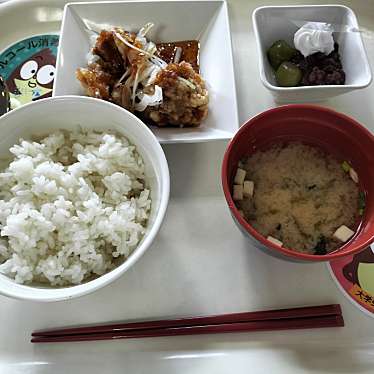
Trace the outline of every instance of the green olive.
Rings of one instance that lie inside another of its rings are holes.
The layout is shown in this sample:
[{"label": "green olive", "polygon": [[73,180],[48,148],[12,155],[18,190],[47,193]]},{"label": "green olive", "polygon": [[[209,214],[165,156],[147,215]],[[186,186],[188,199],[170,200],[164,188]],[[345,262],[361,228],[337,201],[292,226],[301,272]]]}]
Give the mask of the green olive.
[{"label": "green olive", "polygon": [[268,58],[271,65],[275,70],[279,67],[282,62],[288,61],[297,53],[296,49],[291,47],[286,41],[282,40],[277,40],[279,41],[274,42],[267,52]]},{"label": "green olive", "polygon": [[300,82],[302,78],[302,73],[300,69],[294,64],[289,62],[283,62],[279,67],[276,72],[275,76],[276,76],[277,83],[281,86],[286,87],[292,87],[297,86]]}]

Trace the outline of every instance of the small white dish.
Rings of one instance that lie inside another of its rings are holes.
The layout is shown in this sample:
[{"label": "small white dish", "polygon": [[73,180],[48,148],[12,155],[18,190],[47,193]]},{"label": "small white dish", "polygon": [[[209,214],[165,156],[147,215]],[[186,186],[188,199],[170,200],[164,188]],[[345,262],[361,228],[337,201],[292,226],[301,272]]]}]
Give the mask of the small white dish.
[{"label": "small white dish", "polygon": [[163,150],[155,137],[147,127],[139,119],[129,112],[111,103],[93,98],[72,96],[59,97],[43,99],[25,105],[4,115],[0,119],[0,155],[3,159],[10,156],[9,148],[18,142],[20,138],[28,139],[35,134],[47,134],[57,129],[73,130],[80,126],[84,129],[104,131],[111,130],[127,137],[137,148],[145,163],[145,173],[150,186],[152,203],[151,211],[145,234],[138,246],[125,261],[109,272],[94,279],[78,285],[55,288],[55,287],[34,284],[28,285],[18,284],[6,275],[0,274],[0,294],[15,298],[36,301],[56,301],[70,299],[90,293],[112,282],[134,265],[137,261],[151,245],[162,223],[168,205],[170,180],[168,165]]},{"label": "small white dish", "polygon": [[160,1],[150,2],[146,1],[134,2],[121,1],[86,3],[75,3],[67,4],[64,10],[53,95],[84,95],[84,91],[76,78],[76,69],[87,65],[87,54],[90,48],[89,35],[84,27],[84,21],[119,26],[135,31],[148,22],[152,22],[155,26],[148,36],[152,41],[172,41],[196,39],[200,41],[200,66],[201,74],[207,83],[210,95],[209,112],[208,118],[198,128],[151,128],[158,139],[161,143],[186,143],[231,138],[239,127],[233,63],[228,15],[226,2],[221,0],[211,1]]},{"label": "small white dish", "polygon": [[[350,8],[340,5],[302,5],[298,6],[270,6],[260,7],[254,10],[252,17],[259,56],[260,77],[263,84],[273,95],[275,100],[279,102],[301,102],[320,101],[349,92],[353,90],[367,87],[371,83],[372,74],[361,36],[356,16]],[[308,86],[294,87],[280,87],[276,85],[274,72],[268,61],[266,51],[276,40],[283,39],[293,46],[293,37],[298,28],[309,21],[330,23],[335,26],[334,39],[338,44],[343,67],[346,74],[346,85],[338,85]]]}]

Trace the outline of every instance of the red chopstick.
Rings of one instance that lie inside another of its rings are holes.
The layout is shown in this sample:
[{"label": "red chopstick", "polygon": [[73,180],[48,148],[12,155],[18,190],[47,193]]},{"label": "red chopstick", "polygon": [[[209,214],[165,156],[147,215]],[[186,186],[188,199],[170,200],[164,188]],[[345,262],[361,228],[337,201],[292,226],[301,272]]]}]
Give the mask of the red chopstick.
[{"label": "red chopstick", "polygon": [[252,312],[237,313],[220,315],[163,320],[111,324],[105,325],[55,329],[33,332],[32,342],[78,341],[144,337],[166,336],[230,332],[247,331],[279,330],[283,329],[331,327],[344,325],[340,305],[330,305]]},{"label": "red chopstick", "polygon": [[344,326],[344,321],[341,315],[333,316],[311,317],[289,319],[269,320],[245,322],[229,323],[216,325],[186,326],[167,328],[122,331],[113,332],[115,331],[101,333],[52,336],[41,336],[31,338],[32,343],[72,342],[83,341],[110,340],[117,339],[145,338],[150,337],[159,337],[189,335],[210,334],[242,332],[269,331],[283,330],[302,329],[336,327],[340,327]]},{"label": "red chopstick", "polygon": [[112,331],[120,331],[144,329],[173,327],[184,326],[190,326],[208,324],[217,324],[247,321],[256,321],[291,318],[301,318],[334,315],[341,315],[341,308],[339,304],[327,305],[284,309],[252,312],[245,312],[219,315],[190,317],[185,318],[135,322],[120,323],[101,325],[70,328],[61,328],[38,331],[32,333],[32,336],[45,336],[64,335],[90,333],[94,333]]}]

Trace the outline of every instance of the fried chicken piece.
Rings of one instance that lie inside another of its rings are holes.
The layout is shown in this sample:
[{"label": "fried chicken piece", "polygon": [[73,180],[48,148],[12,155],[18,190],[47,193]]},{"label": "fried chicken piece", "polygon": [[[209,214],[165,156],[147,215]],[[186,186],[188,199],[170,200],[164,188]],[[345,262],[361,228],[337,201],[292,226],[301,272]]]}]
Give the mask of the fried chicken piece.
[{"label": "fried chicken piece", "polygon": [[117,27],[110,31],[106,30],[101,31],[92,50],[93,57],[87,68],[78,69],[76,75],[89,96],[113,102],[133,112],[158,126],[199,126],[208,114],[208,92],[202,79],[198,72],[198,41],[191,41],[159,44],[159,48],[165,53],[170,49],[169,59],[174,60],[178,51],[178,58],[185,58],[191,60],[192,66],[189,62],[171,63],[164,68],[160,69],[160,61],[150,61],[150,52],[141,52],[148,45],[145,39]]},{"label": "fried chicken piece", "polygon": [[85,89],[88,96],[89,96],[106,100],[110,100],[111,96],[111,88],[114,83],[113,80],[113,76],[103,70],[101,65],[97,63],[93,63],[88,66],[88,68],[78,68],[76,74],[77,78]]},{"label": "fried chicken piece", "polygon": [[112,94],[112,99],[111,99],[115,104],[119,105],[124,108],[131,111],[133,110],[132,106],[131,97],[131,92],[129,88],[125,85],[124,84],[120,84],[113,89]]},{"label": "fried chicken piece", "polygon": [[171,125],[176,126],[199,126],[203,120],[207,117],[209,98],[205,83],[199,74],[197,74],[189,63],[182,62],[178,64],[173,63],[168,65],[158,73],[154,84],[160,86],[163,90],[163,103],[157,106],[147,108],[144,113],[145,117],[153,121],[156,125],[161,126]]},{"label": "fried chicken piece", "polygon": [[[122,57],[123,61],[126,61],[128,58],[128,53],[130,52],[130,48],[124,43],[119,39],[117,37],[113,37],[114,41],[115,44],[118,50]],[[120,35],[123,39],[127,40],[130,44],[135,44],[136,34],[132,32],[129,32],[120,28],[116,28],[115,27],[114,32]]]},{"label": "fried chicken piece", "polygon": [[104,70],[113,74],[118,75],[124,70],[124,62],[121,55],[120,51],[118,49],[112,31],[102,30],[97,38],[96,43],[92,51],[93,54],[99,56],[103,60],[99,62],[103,67]]}]

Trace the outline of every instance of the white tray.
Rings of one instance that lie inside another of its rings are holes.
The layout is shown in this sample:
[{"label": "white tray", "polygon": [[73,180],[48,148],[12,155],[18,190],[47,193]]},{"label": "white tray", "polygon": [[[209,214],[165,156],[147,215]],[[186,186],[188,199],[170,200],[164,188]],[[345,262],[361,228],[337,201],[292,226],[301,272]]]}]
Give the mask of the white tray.
[{"label": "white tray", "polygon": [[[197,373],[283,373],[287,374],[312,373],[373,373],[374,363],[373,347],[374,335],[373,321],[350,303],[335,286],[324,264],[305,265],[289,263],[272,258],[251,247],[232,222],[225,204],[220,185],[220,166],[226,143],[222,141],[202,144],[164,146],[169,163],[172,181],[171,200],[164,225],[154,245],[134,267],[115,283],[91,295],[69,302],[50,304],[35,304],[0,297],[0,373],[150,373],[154,374]],[[335,329],[246,334],[234,334],[121,341],[44,345],[31,345],[28,340],[32,330],[60,325],[84,324],[114,320],[218,313],[326,303],[341,303],[347,327]],[[229,2],[238,92],[240,121],[244,120],[258,112],[275,105],[270,95],[261,85],[258,72],[255,42],[249,16],[255,6],[264,5],[264,1],[234,0]],[[322,103],[350,115],[374,131],[373,117],[374,89],[372,84],[369,88]],[[370,0],[355,0],[351,5],[358,17],[370,61],[374,67],[374,45],[373,32],[374,6]],[[43,23],[44,31],[53,31],[57,23]],[[281,4],[281,1],[267,1],[266,4]],[[62,1],[48,1],[48,4],[58,4]],[[1,33],[0,43],[5,42]]]}]

